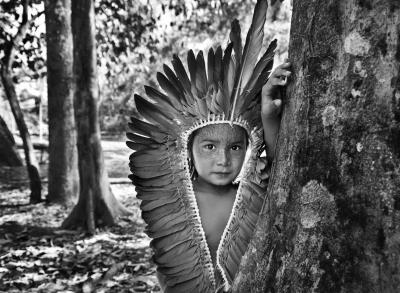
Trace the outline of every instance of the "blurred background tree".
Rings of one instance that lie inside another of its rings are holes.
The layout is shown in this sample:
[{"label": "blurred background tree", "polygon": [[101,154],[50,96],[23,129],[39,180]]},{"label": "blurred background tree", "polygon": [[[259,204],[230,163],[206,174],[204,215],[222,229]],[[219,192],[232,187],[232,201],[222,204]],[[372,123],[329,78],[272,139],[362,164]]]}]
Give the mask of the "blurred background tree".
[{"label": "blurred background tree", "polygon": [[[16,22],[12,24],[12,20],[8,23],[6,18],[3,31],[4,37],[1,43],[0,75],[5,95],[9,103],[10,108],[16,123],[22,142],[24,152],[27,171],[29,177],[31,194],[30,195],[30,203],[37,203],[41,201],[41,190],[42,190],[39,166],[34,151],[34,146],[31,139],[28,127],[25,121],[23,113],[17,96],[16,87],[18,76],[14,75],[13,68],[16,63],[18,66],[18,61],[19,44],[24,43],[29,44],[21,49],[29,56],[30,48],[30,40],[26,41],[27,33],[32,26],[35,18],[39,16],[42,12],[32,13],[30,7],[32,3],[28,0],[21,1],[22,10]],[[20,62],[20,69],[24,67]],[[15,16],[15,14],[12,14],[8,17]],[[12,6],[13,3],[6,2]],[[39,109],[39,117],[41,112]],[[3,4],[2,7],[7,7]]]}]

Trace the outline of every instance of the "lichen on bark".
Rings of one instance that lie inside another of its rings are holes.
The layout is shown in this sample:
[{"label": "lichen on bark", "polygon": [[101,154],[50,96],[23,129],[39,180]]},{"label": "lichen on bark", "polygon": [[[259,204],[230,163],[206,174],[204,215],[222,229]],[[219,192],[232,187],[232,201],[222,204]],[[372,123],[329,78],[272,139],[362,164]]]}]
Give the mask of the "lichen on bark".
[{"label": "lichen on bark", "polygon": [[398,96],[400,91],[400,6],[391,1],[379,0],[361,1],[304,0],[293,2],[293,9],[289,53],[289,57],[293,65],[293,78],[288,88],[275,160],[270,179],[268,194],[255,233],[234,284],[234,292],[396,292],[400,285],[400,105]]}]

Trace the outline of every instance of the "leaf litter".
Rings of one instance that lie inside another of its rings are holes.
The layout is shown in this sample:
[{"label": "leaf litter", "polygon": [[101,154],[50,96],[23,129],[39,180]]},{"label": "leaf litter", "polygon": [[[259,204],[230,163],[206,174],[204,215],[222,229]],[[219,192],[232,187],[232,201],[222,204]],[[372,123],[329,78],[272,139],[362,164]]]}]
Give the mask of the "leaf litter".
[{"label": "leaf litter", "polygon": [[70,210],[60,205],[41,203],[34,205],[29,205],[29,189],[25,187],[10,189],[0,187],[0,292],[81,292],[85,293],[118,292],[161,292],[155,273],[155,265],[151,261],[151,250],[149,246],[150,239],[143,233],[145,225],[140,216],[139,201],[135,196],[134,187],[129,184],[113,184],[112,188],[115,195],[124,205],[132,211],[132,215],[118,220],[118,226],[99,230],[96,235],[89,237],[82,231],[61,230],[60,225],[67,216]]}]

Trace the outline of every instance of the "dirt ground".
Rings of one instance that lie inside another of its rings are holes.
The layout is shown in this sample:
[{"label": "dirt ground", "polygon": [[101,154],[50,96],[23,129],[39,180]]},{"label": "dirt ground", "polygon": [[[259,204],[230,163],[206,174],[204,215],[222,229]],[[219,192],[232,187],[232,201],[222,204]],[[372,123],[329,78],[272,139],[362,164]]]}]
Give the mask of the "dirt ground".
[{"label": "dirt ground", "polygon": [[[117,226],[97,231],[95,236],[90,237],[81,231],[67,231],[59,228],[71,209],[58,205],[48,205],[44,203],[29,205],[29,189],[22,170],[18,172],[4,169],[0,172],[0,292],[99,292],[161,292],[155,274],[155,267],[151,260],[150,240],[144,233],[145,226],[140,216],[139,201],[135,196],[134,186],[129,183],[111,184],[114,195],[133,213],[128,217],[119,219]],[[129,173],[128,158],[130,151],[123,142],[104,142],[103,147],[108,171],[115,182],[124,182]],[[42,173],[45,173],[46,165],[42,165]],[[44,184],[44,196],[48,185]]]}]

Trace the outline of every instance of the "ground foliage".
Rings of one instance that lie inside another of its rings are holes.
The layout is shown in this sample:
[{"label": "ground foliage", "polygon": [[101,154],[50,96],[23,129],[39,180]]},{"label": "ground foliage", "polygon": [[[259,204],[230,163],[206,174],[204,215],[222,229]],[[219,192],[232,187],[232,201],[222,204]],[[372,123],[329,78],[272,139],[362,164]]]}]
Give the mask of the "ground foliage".
[{"label": "ground foliage", "polygon": [[112,189],[121,202],[132,211],[132,215],[118,220],[118,226],[98,231],[97,235],[89,237],[80,231],[69,231],[59,229],[61,223],[69,213],[69,209],[56,205],[49,205],[42,203],[35,205],[29,205],[29,190],[25,187],[18,188],[0,187],[0,292],[159,292],[159,287],[155,275],[155,267],[150,260],[149,238],[144,234],[144,224],[140,217],[139,202],[134,195],[134,188],[129,184],[114,184]]}]

